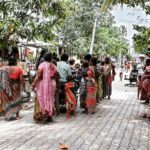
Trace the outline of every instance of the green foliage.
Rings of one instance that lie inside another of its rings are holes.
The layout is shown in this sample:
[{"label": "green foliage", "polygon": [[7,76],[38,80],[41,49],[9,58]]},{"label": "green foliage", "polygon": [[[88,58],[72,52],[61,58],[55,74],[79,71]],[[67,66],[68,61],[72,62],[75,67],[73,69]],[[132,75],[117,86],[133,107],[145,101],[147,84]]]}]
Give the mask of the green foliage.
[{"label": "green foliage", "polygon": [[38,39],[46,41],[51,41],[54,37],[53,30],[62,23],[66,16],[65,12],[65,8],[62,1],[41,0],[13,0],[7,1],[9,0],[4,0],[0,2],[0,41],[1,45],[0,46],[2,47],[7,43],[11,41],[17,41],[20,39],[25,39],[29,41],[32,40]]},{"label": "green foliage", "polygon": [[134,44],[134,48],[137,52],[142,53],[144,53],[146,49],[150,47],[150,27],[141,26],[135,25],[134,28],[137,32],[137,34],[134,34],[133,38]]},{"label": "green foliage", "polygon": [[80,54],[88,52],[90,47],[92,36],[93,27],[95,15],[99,16],[99,20],[96,31],[94,47],[94,52],[95,54],[104,53],[117,57],[118,55],[121,50],[123,54],[128,52],[128,45],[126,39],[124,39],[124,35],[126,34],[126,28],[123,26],[119,28],[114,26],[115,23],[114,18],[110,13],[104,14],[99,13],[99,6],[97,11],[92,2],[86,0],[82,0],[75,3],[74,4],[74,12],[66,19],[63,28],[62,26],[62,30],[64,37],[63,42],[67,47],[68,51],[72,51],[72,53]]},{"label": "green foliage", "polygon": [[147,15],[150,15],[150,5],[146,5],[145,7],[145,11]]},{"label": "green foliage", "polygon": [[117,58],[118,57],[120,52],[122,53],[122,55],[126,54],[128,51],[128,43],[126,39],[124,37],[122,33],[122,28],[114,27],[116,26],[112,26],[108,28],[106,27],[100,27],[96,36],[96,44],[97,42],[95,49],[96,47],[96,52],[99,53],[104,53],[108,54]]},{"label": "green foliage", "polygon": [[143,8],[145,6],[145,2],[148,2],[148,0],[104,0],[102,5],[101,8],[102,11],[107,11],[109,6],[112,4],[114,5],[119,4],[123,4],[121,5],[126,4],[130,7],[134,7],[138,5],[141,5]]}]

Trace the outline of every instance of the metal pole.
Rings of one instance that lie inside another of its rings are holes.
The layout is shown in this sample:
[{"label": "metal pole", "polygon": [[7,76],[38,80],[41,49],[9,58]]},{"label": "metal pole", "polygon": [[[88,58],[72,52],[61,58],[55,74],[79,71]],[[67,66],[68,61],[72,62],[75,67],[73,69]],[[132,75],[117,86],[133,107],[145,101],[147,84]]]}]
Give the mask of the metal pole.
[{"label": "metal pole", "polygon": [[92,56],[94,43],[96,30],[97,22],[97,17],[96,17],[94,22],[93,31],[91,44],[90,49],[90,53]]}]

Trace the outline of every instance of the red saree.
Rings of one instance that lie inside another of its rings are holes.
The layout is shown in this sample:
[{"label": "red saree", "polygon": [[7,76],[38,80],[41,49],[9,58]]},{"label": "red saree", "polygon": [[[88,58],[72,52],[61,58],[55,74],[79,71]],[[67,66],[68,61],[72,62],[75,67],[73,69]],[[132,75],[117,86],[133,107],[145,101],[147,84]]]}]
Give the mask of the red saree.
[{"label": "red saree", "polygon": [[5,67],[0,70],[0,107],[1,111],[3,111],[5,115],[7,120],[9,120],[15,117],[16,114],[21,110],[21,106],[22,102],[20,94],[20,83],[21,85],[19,78],[18,80],[14,80],[10,79],[10,74],[9,74],[12,70],[13,72],[13,68],[7,67]]},{"label": "red saree", "polygon": [[87,87],[86,85],[87,91],[86,102],[86,106],[88,113],[92,114],[95,113],[96,104],[96,102],[97,104],[96,99],[97,85],[93,77],[94,77],[93,71],[92,70],[88,70],[87,73],[88,77],[87,81],[88,79],[87,83]]}]

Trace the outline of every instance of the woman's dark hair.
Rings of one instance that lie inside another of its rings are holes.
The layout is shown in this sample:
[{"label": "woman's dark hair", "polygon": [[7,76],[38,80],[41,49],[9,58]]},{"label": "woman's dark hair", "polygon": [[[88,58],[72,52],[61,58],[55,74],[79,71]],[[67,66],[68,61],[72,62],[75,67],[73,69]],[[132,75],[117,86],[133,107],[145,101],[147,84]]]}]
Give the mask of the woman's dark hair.
[{"label": "woman's dark hair", "polygon": [[108,64],[110,63],[110,58],[108,57],[105,58],[105,63]]},{"label": "woman's dark hair", "polygon": [[52,54],[50,52],[46,52],[48,53],[45,53],[44,58],[44,60],[50,62],[52,59]]},{"label": "woman's dark hair", "polygon": [[10,57],[8,61],[8,65],[11,66],[16,66],[17,64],[17,59],[14,57]]},{"label": "woman's dark hair", "polygon": [[44,56],[45,53],[49,51],[45,48],[44,47],[40,53],[40,57]]},{"label": "woman's dark hair", "polygon": [[18,57],[19,55],[19,50],[17,46],[13,46],[12,49],[11,56],[14,57]]},{"label": "woman's dark hair", "polygon": [[89,62],[90,61],[92,57],[91,54],[87,54],[84,56],[84,60],[87,60]]},{"label": "woman's dark hair", "polygon": [[97,64],[97,58],[96,57],[92,57],[91,60],[92,63],[95,67]]},{"label": "woman's dark hair", "polygon": [[146,59],[146,66],[150,66],[150,59]]},{"label": "woman's dark hair", "polygon": [[82,67],[87,68],[89,67],[89,65],[88,61],[84,60],[82,66]]},{"label": "woman's dark hair", "polygon": [[66,61],[67,63],[69,56],[66,54],[62,54],[61,56],[61,60],[64,61]]},{"label": "woman's dark hair", "polygon": [[44,60],[44,56],[47,51],[48,53],[48,50],[44,48],[43,48],[41,52],[40,51],[40,55],[36,65],[36,69],[38,69],[38,67]]}]

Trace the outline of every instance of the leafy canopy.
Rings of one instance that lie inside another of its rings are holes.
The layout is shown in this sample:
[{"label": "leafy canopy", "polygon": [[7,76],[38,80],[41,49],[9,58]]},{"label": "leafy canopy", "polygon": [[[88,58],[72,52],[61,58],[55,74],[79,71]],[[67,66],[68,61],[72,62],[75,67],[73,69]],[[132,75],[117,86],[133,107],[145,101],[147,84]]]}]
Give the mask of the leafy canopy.
[{"label": "leafy canopy", "polygon": [[5,45],[9,41],[17,41],[20,39],[25,39],[29,41],[32,40],[38,39],[46,41],[49,41],[53,39],[54,35],[53,33],[54,29],[62,23],[67,14],[66,15],[65,3],[62,2],[64,1],[38,0],[2,0],[4,1],[0,1],[0,38],[1,46]]},{"label": "leafy canopy", "polygon": [[126,4],[130,7],[134,7],[138,5],[141,5],[143,8],[145,4],[145,2],[148,2],[148,0],[104,0],[102,5],[101,8],[102,11],[107,11],[109,6],[112,5],[121,4],[123,4],[121,5]]},{"label": "leafy canopy", "polygon": [[150,47],[150,27],[141,26],[135,25],[134,28],[137,32],[138,33],[134,34],[133,38],[134,44],[134,48],[136,51],[140,53],[144,53],[147,49],[148,48]]},{"label": "leafy canopy", "polygon": [[93,27],[94,21],[97,15],[99,21],[98,21],[95,38],[94,47],[94,53],[97,54],[102,53],[106,53],[112,55],[116,57],[119,55],[120,51],[122,51],[122,53],[127,53],[128,49],[128,45],[126,40],[124,36],[126,32],[126,28],[124,27],[118,28],[120,27],[115,27],[115,23],[114,18],[110,13],[105,14],[99,13],[99,7],[96,7],[93,3],[93,2],[86,0],[82,0],[82,1],[75,2],[73,6],[74,8],[72,14],[68,17],[66,19],[62,28],[62,33],[64,37],[63,42],[66,46],[69,52],[71,51],[72,54],[80,54],[88,52],[90,47],[92,36]]}]

